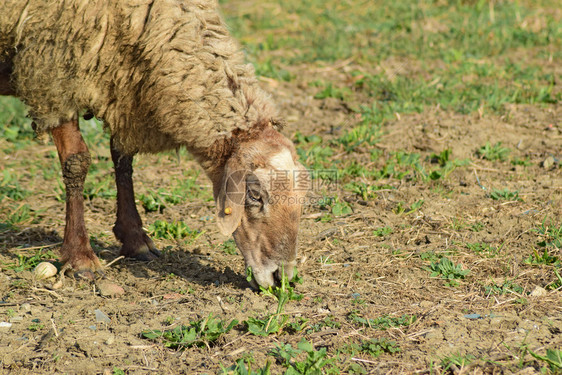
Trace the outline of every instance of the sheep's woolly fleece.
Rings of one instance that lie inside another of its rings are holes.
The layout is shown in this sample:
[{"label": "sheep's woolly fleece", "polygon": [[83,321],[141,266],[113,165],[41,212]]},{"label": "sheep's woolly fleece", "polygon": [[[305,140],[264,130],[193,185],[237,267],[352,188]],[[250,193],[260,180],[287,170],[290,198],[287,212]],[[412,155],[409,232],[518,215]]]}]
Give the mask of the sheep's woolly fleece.
[{"label": "sheep's woolly fleece", "polygon": [[18,96],[28,105],[39,131],[46,131],[76,117],[79,111],[87,109],[104,121],[120,149],[125,153],[156,152],[185,145],[197,156],[211,151],[218,140],[228,141],[232,135],[274,121],[275,112],[268,95],[259,88],[252,67],[244,62],[244,57],[221,18],[215,1],[145,0],[72,0],[62,1],[32,0],[26,1],[0,0],[0,61],[12,65],[12,83]]}]

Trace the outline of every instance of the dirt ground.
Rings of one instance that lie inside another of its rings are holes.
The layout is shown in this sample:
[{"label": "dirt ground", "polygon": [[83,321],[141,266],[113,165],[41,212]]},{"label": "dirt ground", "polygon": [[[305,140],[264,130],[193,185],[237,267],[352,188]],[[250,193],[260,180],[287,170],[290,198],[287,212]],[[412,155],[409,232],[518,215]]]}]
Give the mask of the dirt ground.
[{"label": "dirt ground", "polygon": [[[156,220],[181,221],[204,234],[191,242],[156,239],[158,247],[165,250],[161,259],[147,263],[121,259],[106,268],[107,278],[125,289],[124,296],[102,297],[96,286],[66,278],[61,289],[52,289],[55,280],[37,281],[30,270],[15,271],[18,255],[32,255],[39,249],[56,251],[61,246],[65,206],[55,198],[56,182],[22,168],[22,184],[32,187],[32,194],[23,201],[37,214],[28,225],[0,229],[0,321],[12,324],[0,329],[0,374],[79,373],[189,374],[216,373],[243,357],[252,358],[255,369],[272,361],[272,374],[285,371],[268,353],[277,343],[297,344],[303,337],[335,358],[341,373],[353,373],[350,364],[360,364],[366,373],[419,373],[532,374],[547,371],[544,363],[530,355],[529,351],[543,355],[546,349],[562,349],[562,291],[560,285],[552,289],[559,265],[527,262],[532,254],[545,251],[539,244],[545,237],[536,230],[544,223],[560,228],[562,215],[562,105],[509,105],[504,115],[459,114],[432,108],[417,114],[400,115],[385,124],[380,142],[357,153],[339,155],[342,160],[353,159],[369,168],[401,151],[420,154],[422,159],[450,148],[455,159],[470,159],[441,181],[383,178],[376,183],[381,187],[367,201],[340,187],[339,198],[349,203],[352,213],[320,221],[326,210],[318,205],[307,205],[301,224],[298,270],[304,281],[295,288],[304,298],[286,305],[290,318],[308,318],[308,329],[263,337],[251,335],[241,323],[212,346],[177,351],[141,337],[143,329],[165,329],[213,314],[227,320],[261,316],[276,310],[277,302],[250,289],[246,280],[242,255],[225,253],[220,246],[226,239],[220,235],[212,218],[214,207],[208,193],[196,194],[182,203],[154,212],[140,211],[146,227]],[[352,65],[306,73],[295,66],[295,79],[287,83],[264,78],[263,86],[272,93],[288,123],[284,133],[292,138],[297,133],[322,136],[325,144],[359,123],[358,115],[336,98],[314,99],[316,89],[304,83],[318,77],[343,83]],[[136,160],[135,179],[137,194],[164,188],[190,170],[201,170],[188,155],[142,155]],[[111,232],[115,212],[114,199],[97,196],[86,202],[86,220],[96,250],[107,263],[118,257],[119,246]],[[455,286],[425,270],[431,263],[423,254],[445,255],[471,272]],[[374,357],[337,351],[346,345],[375,337],[394,340],[401,351]],[[26,159],[55,164],[53,144],[33,143],[10,154],[1,154],[5,162]],[[525,166],[479,158],[475,151],[487,142],[500,143],[511,150],[510,157],[528,160]],[[362,326],[352,319],[353,314],[367,318],[416,316],[411,325],[380,329]],[[490,199],[491,191],[505,188],[519,193],[517,199]],[[507,279],[521,287],[496,294],[486,287],[502,284]],[[455,357],[474,358],[467,366],[452,365],[447,370],[443,359]],[[107,145],[91,147],[97,161],[109,158]],[[466,244],[489,244],[497,253],[474,252]],[[422,200],[424,205],[412,212],[402,212],[397,208]],[[209,181],[200,173],[197,190],[210,192]],[[371,150],[380,150],[380,160],[371,165],[368,156]],[[562,258],[559,247],[547,247],[550,257]],[[109,321],[96,316],[96,310],[103,312]],[[378,229],[389,227],[389,231],[380,236]],[[0,138],[0,149],[9,144]]]}]

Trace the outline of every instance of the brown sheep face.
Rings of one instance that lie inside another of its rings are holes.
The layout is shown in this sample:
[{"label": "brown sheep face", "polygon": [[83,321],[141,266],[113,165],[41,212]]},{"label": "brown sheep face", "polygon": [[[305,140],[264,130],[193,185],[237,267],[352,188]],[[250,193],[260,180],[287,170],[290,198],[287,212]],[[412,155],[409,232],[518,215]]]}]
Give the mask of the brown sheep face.
[{"label": "brown sheep face", "polygon": [[217,222],[222,233],[226,235],[232,234],[237,245],[244,257],[247,268],[251,267],[255,282],[264,287],[272,286],[281,279],[282,270],[290,280],[293,276],[296,263],[298,229],[301,213],[309,183],[309,175],[302,165],[297,162],[293,145],[277,132],[273,139],[264,138],[243,144],[227,162],[220,187],[215,186],[217,206]]}]

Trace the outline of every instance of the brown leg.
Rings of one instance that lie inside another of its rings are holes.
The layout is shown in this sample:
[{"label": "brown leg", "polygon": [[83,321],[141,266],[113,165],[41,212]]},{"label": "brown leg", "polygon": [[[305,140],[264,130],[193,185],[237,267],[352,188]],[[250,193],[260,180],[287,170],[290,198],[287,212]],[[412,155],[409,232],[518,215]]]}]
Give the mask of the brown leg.
[{"label": "brown leg", "polygon": [[115,177],[117,189],[117,219],[113,231],[118,240],[122,242],[121,255],[129,257],[134,257],[141,260],[151,260],[160,255],[154,244],[142,228],[142,221],[136,207],[134,195],[134,191],[132,178],[133,170],[132,166],[133,156],[123,154],[114,147],[114,143],[112,138],[111,143],[111,152],[112,158],[115,168]]},{"label": "brown leg", "polygon": [[52,130],[53,139],[57,149],[62,168],[63,179],[66,187],[66,223],[63,244],[61,250],[61,257],[66,267],[74,269],[79,276],[94,279],[94,271],[101,271],[101,264],[91,248],[84,220],[83,187],[90,163],[90,157],[88,149],[81,136],[77,120],[62,123],[59,127]]}]

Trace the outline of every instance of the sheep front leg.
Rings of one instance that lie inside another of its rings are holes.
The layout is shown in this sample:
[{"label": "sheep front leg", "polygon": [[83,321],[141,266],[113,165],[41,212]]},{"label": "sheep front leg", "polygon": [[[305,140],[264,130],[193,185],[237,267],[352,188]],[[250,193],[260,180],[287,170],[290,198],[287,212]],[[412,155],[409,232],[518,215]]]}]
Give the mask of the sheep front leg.
[{"label": "sheep front leg", "polygon": [[95,276],[94,272],[101,272],[101,264],[91,248],[84,220],[84,208],[83,189],[85,180],[91,160],[88,149],[80,133],[78,121],[74,120],[63,123],[51,131],[53,139],[57,149],[62,169],[63,180],[66,188],[66,223],[62,247],[60,251],[62,260],[65,264],[64,269],[73,268],[77,276],[93,280]]},{"label": "sheep front leg", "polygon": [[116,237],[122,244],[121,255],[147,261],[152,260],[160,255],[153,242],[144,231],[142,227],[142,221],[136,207],[132,177],[133,171],[132,163],[133,159],[133,155],[127,155],[120,152],[115,146],[113,139],[111,139],[111,154],[115,169],[115,177],[117,189],[117,219],[113,230]]}]

